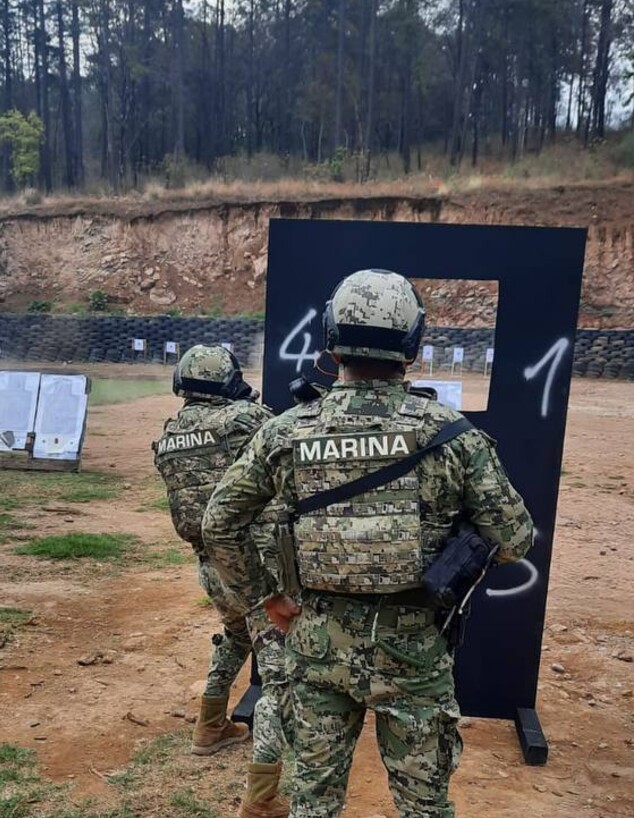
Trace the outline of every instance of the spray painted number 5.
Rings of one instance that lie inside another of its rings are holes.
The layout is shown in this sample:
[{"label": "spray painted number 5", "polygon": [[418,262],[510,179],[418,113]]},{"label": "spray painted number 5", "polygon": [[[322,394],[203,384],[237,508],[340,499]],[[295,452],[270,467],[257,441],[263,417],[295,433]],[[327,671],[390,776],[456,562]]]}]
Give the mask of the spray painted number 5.
[{"label": "spray painted number 5", "polygon": [[529,381],[536,377],[543,368],[550,362],[550,367],[546,376],[542,398],[541,407],[541,417],[545,417],[549,414],[551,390],[556,371],[559,366],[566,351],[570,345],[570,340],[564,337],[554,343],[550,349],[545,354],[537,363],[524,369],[524,378]]}]

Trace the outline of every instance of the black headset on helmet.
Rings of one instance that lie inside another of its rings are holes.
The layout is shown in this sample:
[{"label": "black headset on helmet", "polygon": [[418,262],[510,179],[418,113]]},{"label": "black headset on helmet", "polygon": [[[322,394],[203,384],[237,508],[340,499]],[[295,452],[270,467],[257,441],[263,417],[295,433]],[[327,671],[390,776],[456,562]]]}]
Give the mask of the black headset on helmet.
[{"label": "black headset on helmet", "polygon": [[237,359],[230,350],[226,350],[231,359],[234,368],[230,377],[224,381],[216,381],[202,380],[180,377],[180,362],[176,365],[173,375],[173,392],[177,395],[179,390],[201,393],[207,395],[219,396],[231,400],[249,399],[253,390],[251,386],[243,380],[243,374]]},{"label": "black headset on helmet", "polygon": [[[326,304],[322,319],[325,348],[332,352],[336,346],[358,347],[371,348],[402,353],[407,361],[413,361],[418,354],[425,326],[425,312],[423,302],[416,288],[412,286],[412,290],[419,306],[420,310],[412,327],[407,332],[391,328],[373,327],[358,325],[337,325],[332,304],[336,294],[346,279],[343,279],[335,288]],[[392,274],[390,270],[372,269],[371,273]]]}]

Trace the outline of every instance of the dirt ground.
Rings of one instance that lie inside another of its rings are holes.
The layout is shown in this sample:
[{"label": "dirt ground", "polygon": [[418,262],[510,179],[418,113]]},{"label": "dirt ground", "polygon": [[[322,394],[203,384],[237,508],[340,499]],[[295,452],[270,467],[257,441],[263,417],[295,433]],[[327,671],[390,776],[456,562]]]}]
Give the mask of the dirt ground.
[{"label": "dirt ground", "polygon": [[[451,786],[459,818],[504,818],[529,814],[537,818],[634,816],[634,621],[632,601],[634,597],[634,383],[576,380],[572,390],[537,708],[551,747],[546,768],[524,766],[512,724],[469,718],[464,725],[465,753]],[[69,784],[68,798],[76,804],[91,796],[101,808],[117,804],[120,794],[107,775],[125,766],[149,739],[183,729],[183,716],[194,716],[208,658],[209,634],[219,625],[215,612],[202,605],[192,560],[173,566],[124,565],[118,570],[88,560],[70,567],[14,554],[15,541],[0,546],[0,605],[34,610],[34,620],[0,650],[0,741],[35,749],[44,777]],[[124,482],[120,498],[72,507],[51,505],[28,515],[38,534],[76,531],[134,533],[149,545],[158,542],[180,549],[166,511],[152,506],[162,493],[151,464],[150,441],[159,435],[162,421],[179,403],[170,395],[157,395],[126,403],[90,408],[82,469],[119,474]],[[345,813],[349,818],[396,817],[369,721],[357,749]],[[236,778],[239,795],[249,748],[227,750],[220,762],[184,757],[192,782],[210,774]],[[470,378],[466,387],[471,399],[485,388],[483,379]],[[236,702],[249,678],[245,667],[232,693]],[[236,795],[220,805],[222,816],[235,814]],[[131,370],[100,368],[99,372],[120,375]],[[97,657],[95,662],[82,667],[77,660]],[[31,816],[43,814],[34,804]]]}]

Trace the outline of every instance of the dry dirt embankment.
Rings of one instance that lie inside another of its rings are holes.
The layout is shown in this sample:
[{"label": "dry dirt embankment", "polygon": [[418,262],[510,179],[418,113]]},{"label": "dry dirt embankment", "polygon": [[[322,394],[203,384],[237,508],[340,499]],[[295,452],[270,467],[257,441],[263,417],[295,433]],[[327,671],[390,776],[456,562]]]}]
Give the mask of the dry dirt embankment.
[{"label": "dry dirt embankment", "polygon": [[[483,190],[449,196],[338,198],[287,201],[218,202],[214,200],[142,202],[100,201],[65,206],[46,205],[0,218],[0,300],[4,311],[22,310],[34,299],[48,299],[61,306],[86,301],[91,290],[104,290],[121,307],[135,313],[160,313],[175,306],[185,312],[216,308],[230,314],[263,309],[268,225],[270,217],[284,217],[394,220],[428,222],[581,226],[589,227],[580,327],[618,328],[634,326],[634,184],[616,183],[537,189]],[[429,318],[436,325],[466,325],[465,315],[452,314],[452,306]],[[448,298],[449,305],[460,299]]]}]

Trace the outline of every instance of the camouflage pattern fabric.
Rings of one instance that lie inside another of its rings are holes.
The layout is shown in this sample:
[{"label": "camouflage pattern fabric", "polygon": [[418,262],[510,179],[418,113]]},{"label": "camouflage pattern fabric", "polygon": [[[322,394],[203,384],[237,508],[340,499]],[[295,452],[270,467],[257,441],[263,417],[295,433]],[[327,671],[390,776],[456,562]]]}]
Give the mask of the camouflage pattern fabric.
[{"label": "camouflage pattern fabric", "polygon": [[231,355],[228,350],[221,346],[213,346],[197,345],[187,350],[179,362],[180,375],[191,379],[223,383],[232,375],[236,368]]},{"label": "camouflage pattern fabric", "polygon": [[[356,599],[339,597],[326,600],[312,595],[305,600],[301,615],[295,621],[288,636],[287,674],[291,685],[296,721],[297,784],[291,807],[291,818],[329,818],[341,814],[354,746],[362,728],[366,708],[375,711],[378,744],[400,818],[454,818],[453,806],[447,799],[449,776],[457,767],[462,745],[456,726],[459,712],[455,699],[451,659],[434,623],[431,612],[364,603]],[[401,661],[382,648],[385,644],[395,647],[404,657]]]},{"label": "camouflage pattern fabric", "polygon": [[[176,417],[165,422],[163,435],[154,446],[156,465],[166,485],[171,516],[177,533],[192,545],[199,558],[199,581],[221,616],[225,631],[222,642],[213,649],[208,671],[205,695],[228,697],[231,686],[251,651],[251,643],[244,615],[238,600],[228,592],[211,566],[202,546],[201,522],[210,494],[227,467],[259,426],[273,414],[268,409],[246,400],[232,402],[224,398],[213,396],[198,400],[187,400]],[[266,593],[266,585],[257,587],[260,598]]]},{"label": "camouflage pattern fabric", "polygon": [[239,607],[239,603],[233,600],[221,581],[217,573],[205,559],[200,559],[198,568],[199,582],[204,591],[212,601],[214,606],[219,613],[225,628],[246,642],[250,641],[247,624],[244,617],[236,612]]},{"label": "camouflage pattern fabric", "polygon": [[247,620],[262,682],[262,694],[255,707],[253,729],[253,763],[274,764],[282,759],[285,746],[293,746],[293,716],[290,692],[285,670],[285,635],[271,624],[262,608],[258,608]]},{"label": "camouflage pattern fabric", "polygon": [[[390,592],[419,587],[426,547],[421,538],[419,498],[421,491],[417,472],[413,471],[383,487],[366,493],[362,497],[333,504],[318,515],[305,515],[294,524],[300,583],[306,588],[353,593]],[[303,499],[319,492],[322,485],[333,488],[364,476],[418,450],[416,428],[421,422],[415,410],[427,411],[422,401],[405,400],[392,418],[356,417],[354,428],[343,434],[331,434],[332,420],[329,414],[322,420],[319,404],[301,410],[293,435],[294,475],[298,498]]]},{"label": "camouflage pattern fabric", "polygon": [[[248,531],[258,558],[252,565],[252,573],[259,572],[264,568],[266,575],[266,583],[269,591],[275,588],[281,587],[282,579],[280,575],[278,559],[276,526],[283,506],[272,500],[266,507]],[[263,624],[271,624],[266,617]],[[261,599],[265,598],[268,593],[262,595]]]},{"label": "camouflage pattern fabric", "polygon": [[203,695],[228,698],[231,687],[251,651],[251,639],[245,618],[235,614],[235,607],[230,604],[227,595],[217,574],[208,562],[201,561],[199,565],[199,578],[200,584],[219,611],[224,627],[224,633],[219,644],[213,646],[207,676],[207,681]]},{"label": "camouflage pattern fabric", "polygon": [[[393,272],[368,269],[356,272],[348,276],[335,291],[327,308],[334,323],[343,331],[346,326],[365,327],[369,330],[381,330],[402,333],[403,338],[415,325],[419,316],[424,316],[424,311],[415,294],[412,284],[402,276]],[[400,361],[406,361],[403,351],[347,344],[341,336],[334,345],[328,344],[328,348],[338,355]],[[374,337],[379,337],[375,331]]]},{"label": "camouflage pattern fabric", "polygon": [[228,698],[232,686],[251,651],[251,642],[247,639],[246,641],[225,628],[221,643],[213,645],[207,676],[207,680],[203,695],[213,697]]},{"label": "camouflage pattern fabric", "polygon": [[[303,610],[287,638],[287,670],[292,690],[296,734],[294,747],[297,760],[291,818],[323,818],[339,815],[353,750],[367,707],[375,710],[380,747],[400,817],[449,818],[454,814],[446,796],[449,777],[458,762],[460,741],[455,728],[458,711],[453,692],[452,661],[428,611],[391,605],[389,593],[369,596],[369,600],[304,591]],[[248,600],[252,595],[249,577],[253,574],[252,555],[244,540],[250,524],[271,499],[292,509],[298,498],[293,448],[299,428],[329,436],[367,431],[368,419],[372,419],[378,432],[401,411],[418,420],[414,424],[418,447],[425,446],[443,425],[461,416],[426,397],[407,395],[405,384],[394,381],[337,382],[330,393],[315,403],[311,422],[306,406],[296,407],[265,424],[223,478],[209,501],[202,525],[204,544],[229,591]],[[473,429],[429,454],[416,468],[420,520],[421,564],[426,567],[440,551],[441,543],[459,516],[466,517],[492,545],[499,545],[498,561],[521,559],[532,543],[532,522],[520,496],[515,492],[498,460],[492,440]],[[332,508],[313,512],[315,531],[322,525]],[[352,500],[352,512],[368,500],[362,495]],[[316,484],[315,491],[329,487]]]},{"label": "camouflage pattern fabric", "polygon": [[[475,428],[426,456],[416,467],[419,499],[422,564],[426,568],[438,553],[442,542],[459,516],[464,515],[491,544],[499,546],[497,561],[515,561],[524,555],[532,543],[532,522],[521,498],[509,481],[497,457],[493,441]],[[278,507],[294,507],[298,498],[293,451],[297,430],[307,419],[309,404],[295,407],[264,424],[254,436],[242,455],[227,471],[214,492],[203,518],[202,531],[205,546],[226,587],[247,605],[253,594],[249,579],[259,568],[253,564],[253,548],[248,532],[252,522],[274,497]],[[424,447],[444,424],[461,418],[460,414],[426,397],[407,395],[405,384],[393,381],[336,382],[328,395],[315,403],[319,426],[331,435],[363,429],[368,417],[374,418],[380,432],[382,422],[390,422],[407,398],[410,411],[419,417],[416,426],[417,446]],[[335,510],[335,506],[313,513],[315,527]],[[353,507],[364,504],[366,495],[353,499]]]},{"label": "camouflage pattern fabric", "polygon": [[[209,382],[219,384],[227,384],[237,369],[235,360],[228,350],[219,345],[210,346],[202,345],[195,345],[186,351],[176,366],[175,391],[183,397],[200,397],[204,399],[210,397],[207,393],[197,391],[190,385],[182,385],[182,380]],[[253,393],[254,401],[259,393]]]},{"label": "camouflage pattern fabric", "polygon": [[154,461],[166,485],[169,506],[174,526],[180,537],[190,543],[198,555],[203,552],[200,528],[202,517],[211,493],[228,467],[257,428],[272,416],[270,410],[251,401],[243,400],[233,402],[216,396],[205,399],[188,399],[176,417],[166,420],[162,437],[154,444]]}]

